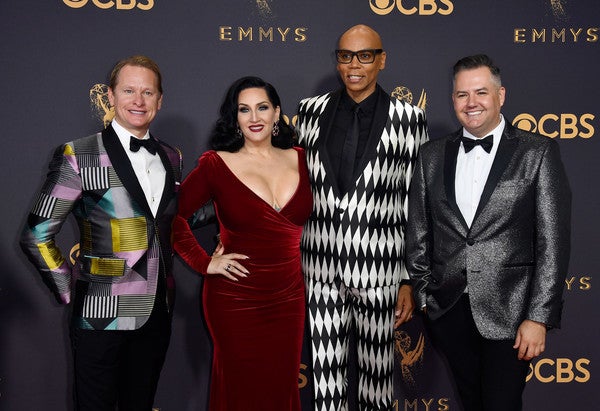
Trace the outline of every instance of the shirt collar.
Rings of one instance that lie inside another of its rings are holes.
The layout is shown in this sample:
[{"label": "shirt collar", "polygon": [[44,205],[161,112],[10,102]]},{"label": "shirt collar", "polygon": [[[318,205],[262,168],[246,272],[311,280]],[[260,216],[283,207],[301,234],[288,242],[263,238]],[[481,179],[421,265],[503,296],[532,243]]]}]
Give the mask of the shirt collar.
[{"label": "shirt collar", "polygon": [[[501,113],[500,116],[500,120],[499,124],[487,135],[493,135],[493,140],[494,146],[497,146],[502,136],[503,131],[505,127],[505,119]],[[476,139],[478,138],[469,132],[463,127],[463,136],[472,139]]]},{"label": "shirt collar", "polygon": [[[132,133],[119,124],[116,119],[113,119],[111,124],[121,143],[126,150],[129,150],[130,138],[132,137]],[[146,139],[150,138],[148,129],[142,139]]]},{"label": "shirt collar", "polygon": [[360,109],[363,113],[367,113],[374,112],[379,96],[380,91],[381,93],[381,89],[378,85],[374,91],[369,96],[359,103],[356,103],[348,94],[346,88],[342,94],[341,103],[344,109],[351,111],[353,110],[354,106],[359,105]]}]

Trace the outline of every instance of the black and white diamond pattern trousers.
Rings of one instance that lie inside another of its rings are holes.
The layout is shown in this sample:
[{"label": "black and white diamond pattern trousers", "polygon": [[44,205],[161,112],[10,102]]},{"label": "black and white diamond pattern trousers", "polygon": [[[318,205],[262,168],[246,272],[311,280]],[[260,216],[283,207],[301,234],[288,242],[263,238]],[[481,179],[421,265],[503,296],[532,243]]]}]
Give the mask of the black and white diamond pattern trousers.
[{"label": "black and white diamond pattern trousers", "polygon": [[358,364],[358,401],[360,411],[388,411],[392,409],[393,393],[393,369],[394,365],[393,336],[394,313],[399,285],[362,289],[350,288],[341,283],[322,283],[307,277],[306,281],[312,349],[315,404],[315,411],[347,411],[347,369],[350,332],[356,332],[356,344]]}]

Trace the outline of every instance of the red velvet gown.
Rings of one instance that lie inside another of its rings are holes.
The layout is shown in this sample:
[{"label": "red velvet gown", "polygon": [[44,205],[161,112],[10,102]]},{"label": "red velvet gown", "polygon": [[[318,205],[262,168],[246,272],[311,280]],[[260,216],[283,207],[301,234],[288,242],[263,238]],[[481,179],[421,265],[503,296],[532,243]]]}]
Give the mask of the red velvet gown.
[{"label": "red velvet gown", "polygon": [[241,182],[231,171],[216,152],[209,151],[202,155],[197,166],[182,183],[179,200],[179,212],[174,223],[174,248],[187,263],[198,272],[205,273],[211,259],[199,245],[189,227],[187,219],[211,198],[214,202],[220,226],[220,238],[226,253],[242,253],[251,258],[239,261],[251,272],[247,277],[234,282],[221,275],[208,275],[204,277],[203,299],[205,317],[214,346],[210,396],[210,410],[278,411],[300,410],[298,378],[303,336],[305,312],[304,279],[301,271],[300,240],[303,225],[312,211],[312,199],[303,149],[296,149],[298,153],[300,179],[294,195],[278,212]]}]

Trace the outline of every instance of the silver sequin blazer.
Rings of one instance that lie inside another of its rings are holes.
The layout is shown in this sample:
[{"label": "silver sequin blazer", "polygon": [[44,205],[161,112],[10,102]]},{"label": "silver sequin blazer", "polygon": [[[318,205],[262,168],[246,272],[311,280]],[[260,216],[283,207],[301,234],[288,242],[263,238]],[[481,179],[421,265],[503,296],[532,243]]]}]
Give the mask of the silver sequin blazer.
[{"label": "silver sequin blazer", "polygon": [[422,148],[411,185],[407,239],[407,267],[411,276],[415,281],[415,291],[418,304],[427,306],[427,313],[431,319],[439,318],[455,304],[467,286],[474,320],[482,336],[491,339],[511,339],[515,337],[517,328],[524,319],[542,322],[551,327],[559,327],[562,305],[562,294],[568,267],[570,236],[571,193],[556,140],[523,131],[507,124],[504,131],[472,224],[468,227],[457,205],[455,197],[455,170],[462,129],[445,138],[432,141]]}]

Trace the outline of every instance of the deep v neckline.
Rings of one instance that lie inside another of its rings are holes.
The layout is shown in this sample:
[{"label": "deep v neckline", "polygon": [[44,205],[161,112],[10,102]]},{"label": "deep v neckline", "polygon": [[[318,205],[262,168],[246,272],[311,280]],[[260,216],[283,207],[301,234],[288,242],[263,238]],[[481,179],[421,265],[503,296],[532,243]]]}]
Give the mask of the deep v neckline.
[{"label": "deep v neckline", "polygon": [[215,152],[215,153],[219,160],[223,165],[227,173],[228,173],[245,189],[250,192],[252,196],[256,198],[261,202],[268,206],[272,210],[279,214],[289,205],[296,196],[299,190],[301,183],[302,175],[300,169],[300,153],[296,150],[295,150],[298,156],[298,181],[295,189],[293,193],[284,205],[280,205],[279,209],[274,208],[270,203],[260,196],[240,179],[230,168],[225,161],[219,154]]}]

